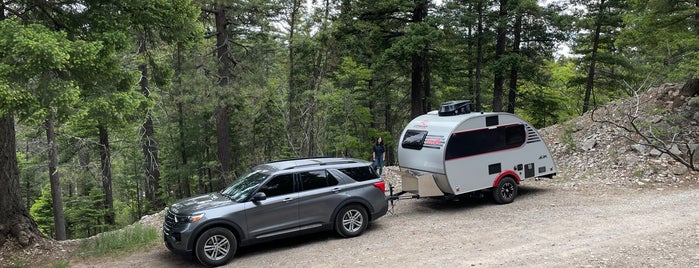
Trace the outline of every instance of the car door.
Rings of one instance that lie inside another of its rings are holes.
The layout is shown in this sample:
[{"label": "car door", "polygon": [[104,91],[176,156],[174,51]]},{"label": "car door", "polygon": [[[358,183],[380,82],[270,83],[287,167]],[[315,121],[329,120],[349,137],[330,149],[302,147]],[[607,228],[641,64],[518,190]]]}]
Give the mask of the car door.
[{"label": "car door", "polygon": [[320,227],[331,222],[332,213],[337,207],[346,197],[342,190],[343,186],[339,184],[338,180],[324,169],[314,171],[302,172],[298,174],[301,188],[299,195],[299,207],[300,229],[308,229]]},{"label": "car door", "polygon": [[264,200],[258,201],[248,201],[247,205],[246,213],[248,232],[249,236],[256,239],[265,238],[297,231],[299,222],[299,208],[298,191],[296,191],[295,182],[293,174],[285,174],[276,176],[265,183],[257,192],[263,192],[268,197]]}]

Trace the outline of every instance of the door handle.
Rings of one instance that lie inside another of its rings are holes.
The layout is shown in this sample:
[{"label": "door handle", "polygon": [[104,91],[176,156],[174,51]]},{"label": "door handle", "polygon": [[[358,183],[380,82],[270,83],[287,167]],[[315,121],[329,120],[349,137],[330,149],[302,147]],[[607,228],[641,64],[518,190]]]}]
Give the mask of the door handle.
[{"label": "door handle", "polygon": [[293,198],[286,198],[282,200],[284,201],[282,202],[289,202],[295,199]]},{"label": "door handle", "polygon": [[334,193],[339,193],[341,189],[339,188],[333,188],[332,191]]}]

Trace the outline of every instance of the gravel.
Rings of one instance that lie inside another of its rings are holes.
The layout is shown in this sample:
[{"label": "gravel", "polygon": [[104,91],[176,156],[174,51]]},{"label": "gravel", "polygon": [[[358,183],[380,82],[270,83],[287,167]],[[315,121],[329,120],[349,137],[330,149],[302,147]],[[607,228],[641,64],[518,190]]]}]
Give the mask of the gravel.
[{"label": "gravel", "polygon": [[[312,235],[272,242],[240,249],[233,260],[225,267],[354,267],[358,265],[373,267],[414,267],[418,266],[497,267],[505,266],[526,267],[699,267],[699,206],[695,203],[699,197],[698,184],[690,184],[669,188],[640,188],[634,189],[605,186],[571,188],[557,180],[526,180],[520,187],[520,194],[515,202],[507,205],[494,205],[487,198],[452,201],[429,199],[412,199],[397,201],[388,215],[374,222],[362,236],[345,240],[331,233]],[[199,263],[169,252],[163,245],[146,251],[114,259],[91,260],[71,263],[71,267],[199,267]]]}]

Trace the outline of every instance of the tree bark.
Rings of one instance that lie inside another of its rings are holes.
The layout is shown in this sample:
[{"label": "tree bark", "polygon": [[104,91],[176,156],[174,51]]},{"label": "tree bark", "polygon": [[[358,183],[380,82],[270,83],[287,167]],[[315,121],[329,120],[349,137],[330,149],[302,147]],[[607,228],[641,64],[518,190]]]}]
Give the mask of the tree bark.
[{"label": "tree bark", "polygon": [[[518,79],[519,63],[519,59],[516,59],[512,64],[510,68],[510,78],[508,100],[508,105],[507,112],[511,113],[515,113],[516,101],[517,94],[518,90],[517,87]],[[514,31],[512,51],[513,55],[518,56],[520,52],[521,35],[522,27],[522,13],[516,15],[515,22],[513,31]]]},{"label": "tree bark", "polygon": [[[411,119],[426,113],[429,108],[429,101],[428,99],[430,94],[429,71],[427,56],[428,45],[426,43],[422,50],[412,56],[411,92]],[[424,21],[428,12],[428,0],[418,0],[412,15],[412,23],[418,23]]]},{"label": "tree bark", "polygon": [[[286,136],[291,138],[290,144],[295,144],[299,143],[299,140],[293,138],[301,135],[301,124],[300,111],[297,111],[298,104],[297,104],[300,93],[295,86],[295,51],[294,47],[295,29],[296,28],[299,15],[300,6],[301,4],[299,0],[292,0],[289,21],[288,49],[289,53],[288,57],[289,63],[288,92],[288,108],[289,112],[288,123],[288,130],[290,134]],[[301,145],[298,151],[292,152],[300,156],[304,150]]]},{"label": "tree bark", "polygon": [[7,240],[15,240],[21,245],[25,247],[35,244],[42,236],[38,229],[36,224],[29,214],[28,210],[22,204],[21,191],[19,179],[19,175],[18,162],[16,156],[16,143],[15,138],[14,117],[9,113],[0,116],[0,216],[0,247],[2,247]]},{"label": "tree bark", "polygon": [[476,57],[475,98],[476,111],[482,111],[483,109],[481,96],[482,92],[481,83],[482,79],[483,59],[484,55],[483,48],[483,31],[484,9],[482,1],[477,1],[477,14],[478,18],[477,23],[476,50]]},{"label": "tree bark", "polygon": [[[225,96],[219,96],[223,103],[219,103],[215,113],[217,144],[217,156],[220,164],[221,178],[219,186],[224,187],[229,181],[232,162],[232,154],[228,113],[230,108],[225,100]],[[219,83],[219,87],[223,90],[229,85],[232,71],[234,67],[234,62],[231,57],[229,46],[230,34],[228,30],[228,23],[226,17],[225,7],[222,3],[217,3],[214,13],[217,33],[216,38],[218,65]]]},{"label": "tree bark", "polygon": [[[187,169],[188,160],[188,156],[186,150],[185,132],[184,111],[184,103],[179,99],[177,103],[178,117],[179,136],[180,142],[179,146],[180,148],[180,152],[182,163],[182,167]],[[177,44],[177,57],[175,70],[177,79],[177,82],[180,94],[184,91],[183,89],[181,77],[182,71],[182,52],[181,54],[182,44]],[[188,176],[182,176],[182,185],[183,193],[186,197],[191,196],[191,190]]]},{"label": "tree bark", "polygon": [[98,125],[99,137],[99,146],[101,165],[102,181],[102,185],[104,196],[104,209],[106,210],[105,215],[105,223],[112,225],[115,225],[115,215],[113,205],[114,201],[113,198],[112,183],[111,160],[109,138],[108,131],[104,125],[100,124]]},{"label": "tree bark", "polygon": [[48,151],[49,169],[49,175],[53,209],[55,230],[56,240],[66,240],[66,233],[62,197],[60,182],[60,175],[58,171],[58,156],[55,131],[55,110],[51,109],[46,124],[47,143],[49,147]]},{"label": "tree bark", "polygon": [[[505,54],[507,25],[507,0],[500,0],[499,3],[498,21],[496,37],[496,41],[495,62],[501,66],[505,66],[500,62]],[[504,85],[504,71],[502,67],[495,68],[494,76],[493,95],[493,101],[492,105],[493,111],[498,112],[502,111],[503,103],[502,99],[504,91],[503,89]]]},{"label": "tree bark", "polygon": [[590,59],[590,63],[587,76],[586,83],[586,88],[584,97],[583,108],[582,113],[589,111],[591,105],[590,100],[591,95],[594,87],[595,70],[596,62],[596,56],[599,45],[599,43],[602,21],[602,14],[604,9],[603,7],[606,0],[600,0],[599,9],[596,22],[595,31],[593,34],[593,44]]},{"label": "tree bark", "polygon": [[[151,111],[147,111],[146,119],[141,128],[141,145],[144,156],[145,174],[145,194],[150,203],[149,211],[158,211],[164,207],[164,203],[158,195],[160,179],[160,175],[158,155],[158,147],[155,138],[155,131],[152,118]],[[145,61],[139,65],[139,70],[141,74],[140,84],[141,92],[146,98],[150,99],[149,76],[147,61]],[[144,32],[139,33],[139,47],[138,54],[145,59],[147,51],[147,39]]]}]

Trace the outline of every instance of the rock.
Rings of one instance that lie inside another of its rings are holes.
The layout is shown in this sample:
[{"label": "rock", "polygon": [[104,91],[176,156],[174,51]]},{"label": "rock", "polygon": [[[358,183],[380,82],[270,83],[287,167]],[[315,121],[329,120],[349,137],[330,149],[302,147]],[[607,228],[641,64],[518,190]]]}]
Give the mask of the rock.
[{"label": "rock", "polygon": [[654,124],[656,124],[660,122],[661,120],[662,122],[663,116],[659,115],[655,115],[648,119],[648,121]]},{"label": "rock", "polygon": [[693,97],[695,98],[691,98],[688,102],[688,105],[691,107],[695,108],[699,108],[699,97]]},{"label": "rock", "polygon": [[669,152],[675,155],[680,156],[682,155],[682,151],[680,150],[679,149],[677,144],[675,144],[670,148]]},{"label": "rock", "polygon": [[573,129],[572,127],[573,132],[577,132],[583,129],[584,129],[584,124],[582,122],[578,121],[577,121],[573,127]]},{"label": "rock", "polygon": [[633,149],[637,152],[643,155],[647,154],[648,152],[648,147],[644,145],[640,144],[635,144],[630,147]]},{"label": "rock", "polygon": [[594,139],[590,139],[588,140],[587,140],[583,143],[582,148],[583,150],[588,151],[594,148],[594,147],[597,143],[598,142]]},{"label": "rock", "polygon": [[673,174],[678,175],[683,175],[688,172],[689,169],[684,165],[679,164],[671,167],[670,166],[670,170]]},{"label": "rock", "polygon": [[626,165],[629,166],[635,166],[637,162],[638,158],[638,157],[631,155],[627,155],[625,158]]},{"label": "rock", "polygon": [[658,150],[654,148],[648,153],[652,156],[657,157],[661,155],[663,155],[661,154],[663,153]]}]

